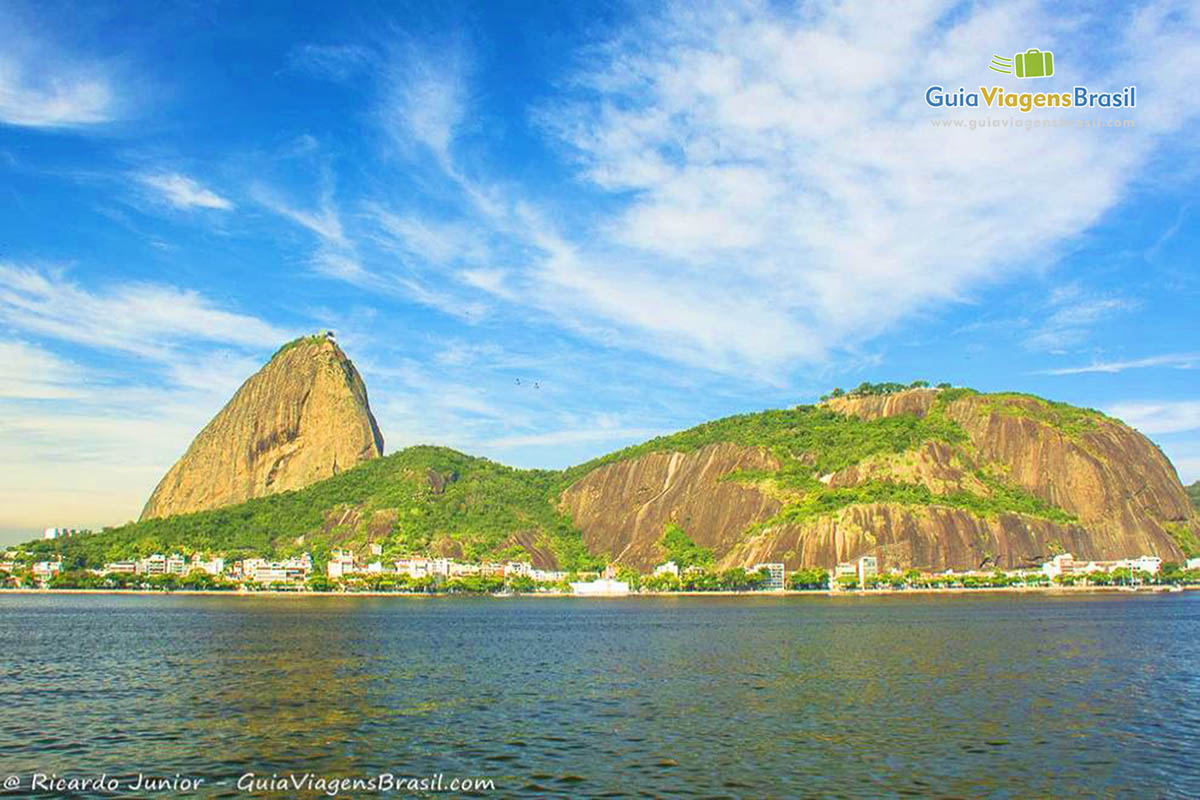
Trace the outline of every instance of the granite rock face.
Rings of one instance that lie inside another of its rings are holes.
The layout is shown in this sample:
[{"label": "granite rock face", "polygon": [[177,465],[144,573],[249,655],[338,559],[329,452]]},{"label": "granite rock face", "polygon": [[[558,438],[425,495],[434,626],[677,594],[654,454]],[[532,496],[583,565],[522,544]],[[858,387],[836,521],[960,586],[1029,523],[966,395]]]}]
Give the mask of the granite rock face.
[{"label": "granite rock face", "polygon": [[357,370],[331,337],[321,336],[301,338],[282,347],[264,367],[248,379],[194,440],[184,455],[163,477],[145,505],[142,520],[222,507],[283,491],[298,489],[383,455],[383,440],[369,406],[366,388]]},{"label": "granite rock face", "polygon": [[[578,525],[590,550],[641,570],[661,561],[660,539],[665,522],[678,522],[697,544],[713,549],[721,567],[750,566],[758,562],[782,561],[790,568],[831,565],[869,554],[877,555],[883,568],[963,569],[1030,566],[1064,550],[1082,559],[1110,559],[1150,553],[1175,562],[1185,557],[1177,537],[1200,534],[1200,519],[1170,462],[1152,442],[1116,419],[1026,396],[965,394],[943,403],[938,411],[960,426],[969,441],[956,445],[931,440],[907,452],[876,456],[820,478],[833,489],[873,482],[920,484],[934,497],[930,504],[860,503],[802,521],[771,523],[783,503],[768,487],[726,479],[732,471],[772,469],[779,465],[769,451],[726,443],[710,445],[691,453],[651,453],[598,466],[562,493],[560,506]],[[962,492],[988,497],[985,473],[1034,496],[1074,518],[1069,523],[1021,513],[980,514],[937,502],[937,497]],[[835,399],[827,404],[836,413],[868,420],[904,414],[925,417],[938,403],[938,390],[920,389],[886,395]]]}]

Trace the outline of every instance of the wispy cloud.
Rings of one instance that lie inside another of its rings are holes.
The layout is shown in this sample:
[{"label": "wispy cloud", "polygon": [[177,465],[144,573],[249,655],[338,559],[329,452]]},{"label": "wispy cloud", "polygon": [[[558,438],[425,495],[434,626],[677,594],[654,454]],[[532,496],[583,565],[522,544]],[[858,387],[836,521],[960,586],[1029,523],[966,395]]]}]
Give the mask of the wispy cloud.
[{"label": "wispy cloud", "polygon": [[190,341],[225,343],[260,349],[265,343],[287,340],[288,333],[254,316],[222,309],[198,292],[163,284],[143,283],[118,283],[97,289],[85,288],[58,272],[0,261],[0,320],[18,330],[90,347],[132,353],[161,360],[170,357],[178,345]]},{"label": "wispy cloud", "polygon": [[275,213],[315,234],[330,245],[343,246],[347,243],[340,216],[333,202],[332,189],[327,186],[323,188],[315,208],[304,208],[283,197],[280,192],[257,183],[251,189],[251,194],[257,202]]},{"label": "wispy cloud", "polygon": [[1147,434],[1169,434],[1195,430],[1200,430],[1200,401],[1165,401],[1163,402],[1135,402],[1119,403],[1108,406],[1105,410],[1110,415],[1122,420],[1131,426]]},{"label": "wispy cloud", "polygon": [[327,45],[310,43],[296,46],[289,53],[287,59],[289,67],[294,70],[306,72],[325,78],[340,81],[347,80],[366,68],[372,59],[371,51],[364,47],[356,44],[339,44]]},{"label": "wispy cloud", "polygon": [[0,8],[0,124],[37,128],[63,128],[93,125],[113,120],[117,112],[117,96],[104,65],[78,59],[44,41],[28,35],[14,13]]},{"label": "wispy cloud", "polygon": [[182,209],[199,208],[229,210],[233,208],[233,203],[188,177],[177,173],[144,174],[140,178],[143,183],[159,192],[163,199],[174,207]]},{"label": "wispy cloud", "polygon": [[1095,373],[1118,373],[1132,369],[1152,368],[1195,369],[1200,362],[1200,353],[1188,353],[1184,354],[1168,354],[1131,360],[1098,362],[1083,366],[1043,370],[1038,374],[1055,375],[1069,375]]},{"label": "wispy cloud", "polygon": [[[1138,36],[1117,37],[1102,54],[1070,52],[1077,25],[1054,11],[1025,4],[958,9],[937,1],[867,12],[847,6],[793,13],[772,5],[749,2],[668,8],[587,54],[566,84],[567,93],[535,110],[535,123],[577,168],[576,204],[593,211],[583,223],[480,167],[478,154],[463,153],[462,126],[471,104],[469,59],[406,53],[388,75],[380,119],[415,165],[429,166],[411,144],[433,153],[447,183],[437,191],[458,198],[459,226],[475,235],[455,242],[453,228],[423,229],[421,217],[401,216],[405,230],[381,228],[431,273],[477,241],[487,242],[487,262],[439,276],[443,293],[489,292],[497,301],[534,308],[581,336],[703,368],[764,378],[856,348],[913,315],[970,299],[975,291],[1040,269],[1115,206],[1160,142],[1200,111],[1194,92],[1168,96],[1132,130],[1104,137],[1076,132],[1027,136],[931,127],[923,96],[929,82],[971,86],[996,43],[1037,38],[1071,57],[1078,82],[1160,85],[1162,72],[1200,74],[1181,29],[1200,29],[1195,8],[1167,3],[1128,16]],[[1133,299],[1076,292],[1050,299],[1041,319],[1030,323],[1024,343],[1034,350],[1063,350],[1084,342],[1091,328],[1135,307]],[[1042,195],[1056,200],[1035,208],[1024,198]]]},{"label": "wispy cloud", "polygon": [[1051,293],[1046,303],[1040,310],[1037,323],[1024,340],[1025,346],[1031,349],[1052,352],[1061,352],[1085,342],[1092,328],[1134,308],[1136,302],[1118,297],[1097,296],[1086,291],[1078,284],[1073,283],[1058,288]]},{"label": "wispy cloud", "polygon": [[78,397],[85,370],[81,367],[65,360],[45,349],[22,341],[6,341],[0,343],[0,398],[13,399],[64,399]]},{"label": "wispy cloud", "polygon": [[384,100],[380,106],[380,116],[385,129],[399,148],[409,150],[413,142],[424,145],[442,167],[448,169],[452,163],[450,149],[457,130],[465,118],[467,110],[467,63],[465,49],[449,42],[439,47],[417,45],[411,42],[397,49],[386,72],[384,87]]}]

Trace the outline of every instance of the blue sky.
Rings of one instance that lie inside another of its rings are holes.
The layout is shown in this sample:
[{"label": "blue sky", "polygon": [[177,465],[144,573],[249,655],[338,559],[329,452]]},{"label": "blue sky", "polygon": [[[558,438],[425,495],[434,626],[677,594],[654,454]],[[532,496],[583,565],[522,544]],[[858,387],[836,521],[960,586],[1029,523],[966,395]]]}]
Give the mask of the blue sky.
[{"label": "blue sky", "polygon": [[[943,380],[984,390],[1020,390],[1116,413],[1160,443],[1187,482],[1200,478],[1200,361],[1196,120],[1200,112],[1200,14],[1194,4],[1080,5],[914,3],[874,9],[775,4],[514,3],[290,5],[286,14],[251,3],[6,3],[0,7],[0,353],[0,537],[13,541],[45,525],[110,525],[135,517],[156,481],[242,381],[288,337],[331,327],[364,376],[389,450],[431,441],[521,466],[558,467],[719,415],[798,404],[865,380]],[[934,127],[932,120],[1038,118],[1008,110],[930,109],[923,100],[927,86],[1053,91],[1138,89],[1137,109],[1040,112],[1040,118],[1130,120],[1131,127],[1037,129]],[[1057,74],[1036,84],[987,71],[990,55],[1052,49]]]}]

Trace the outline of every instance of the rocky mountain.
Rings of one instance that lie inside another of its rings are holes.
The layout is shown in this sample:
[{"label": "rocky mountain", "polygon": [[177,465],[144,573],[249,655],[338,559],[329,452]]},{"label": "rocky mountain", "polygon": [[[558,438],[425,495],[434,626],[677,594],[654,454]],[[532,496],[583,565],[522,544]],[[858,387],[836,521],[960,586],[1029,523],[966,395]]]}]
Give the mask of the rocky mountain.
[{"label": "rocky mountain", "polygon": [[381,456],[384,442],[369,408],[366,387],[357,371],[329,334],[300,338],[281,347],[267,364],[243,384],[226,405],[197,436],[183,456],[176,462],[156,486],[140,517],[144,520],[223,507],[272,494],[302,488]]},{"label": "rocky mountain", "polygon": [[[378,439],[362,391],[337,390],[359,399],[355,436],[304,439],[304,465],[314,464],[333,476],[299,489],[215,510],[144,521],[90,536],[40,546],[70,550],[76,563],[170,549],[287,554],[307,549],[319,558],[331,548],[382,545],[385,559],[405,552],[481,559],[528,558],[541,567],[580,568],[610,562],[645,570],[664,559],[663,532],[678,525],[697,546],[712,550],[721,568],[780,560],[789,567],[826,566],[874,553],[884,568],[958,569],[1033,565],[1061,551],[1092,560],[1153,553],[1173,561],[1200,552],[1200,515],[1162,451],[1137,431],[1097,411],[1012,393],[983,394],[967,389],[898,388],[891,384],[829,398],[818,405],[727,417],[619,451],[564,471],[517,470],[440,447],[412,448],[333,474],[378,453]],[[276,429],[312,431],[300,422],[233,431],[221,417],[251,403],[260,375],[268,383],[299,378],[310,362],[339,364],[347,388],[362,384],[333,343],[308,342],[283,352],[243,388],[168,476],[164,486],[212,486],[214,465],[237,461],[245,492],[277,491],[293,463],[283,445],[304,437],[270,434]],[[316,473],[316,468],[293,478],[301,484]],[[277,360],[300,363],[275,370]],[[347,439],[355,460],[342,454]],[[197,465],[205,481],[189,473]]]}]

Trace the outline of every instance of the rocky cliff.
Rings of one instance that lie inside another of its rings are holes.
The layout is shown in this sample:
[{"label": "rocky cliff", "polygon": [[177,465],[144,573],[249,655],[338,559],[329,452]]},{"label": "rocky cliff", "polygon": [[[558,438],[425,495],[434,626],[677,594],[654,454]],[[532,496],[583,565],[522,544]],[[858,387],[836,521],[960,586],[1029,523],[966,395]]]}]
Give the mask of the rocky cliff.
[{"label": "rocky cliff", "polygon": [[[1102,414],[1024,395],[929,389],[830,400],[819,409],[778,412],[771,427],[710,423],[700,437],[737,439],[692,450],[698,437],[686,435],[606,463],[585,474],[562,494],[561,506],[578,523],[589,546],[621,563],[644,569],[662,558],[658,540],[667,520],[681,525],[698,545],[713,548],[722,566],[747,566],[764,561],[782,561],[790,567],[826,566],[872,553],[886,566],[953,569],[1029,566],[1064,550],[1086,559],[1115,558],[1147,553],[1178,561],[1200,533],[1200,519],[1170,463],[1156,446],[1136,431]],[[767,449],[750,446],[756,437],[772,445]]]},{"label": "rocky cliff", "polygon": [[271,494],[304,487],[382,455],[383,441],[369,407],[366,388],[355,367],[331,338],[323,335],[301,338],[282,347],[262,369],[248,379],[194,440],[184,455],[162,478],[141,513],[143,520],[227,506]]}]

